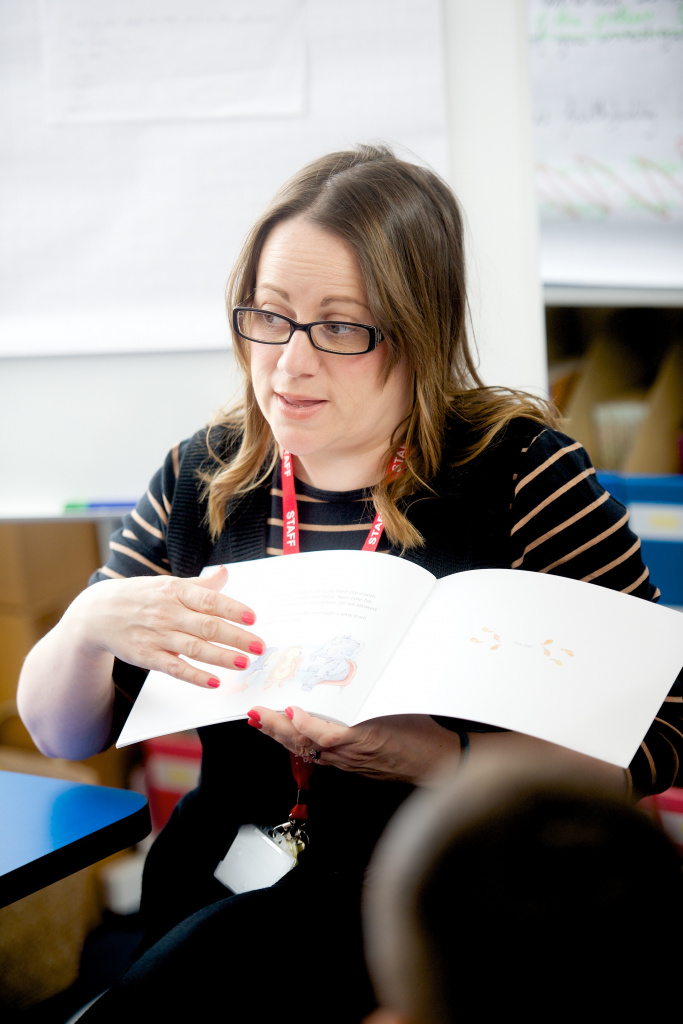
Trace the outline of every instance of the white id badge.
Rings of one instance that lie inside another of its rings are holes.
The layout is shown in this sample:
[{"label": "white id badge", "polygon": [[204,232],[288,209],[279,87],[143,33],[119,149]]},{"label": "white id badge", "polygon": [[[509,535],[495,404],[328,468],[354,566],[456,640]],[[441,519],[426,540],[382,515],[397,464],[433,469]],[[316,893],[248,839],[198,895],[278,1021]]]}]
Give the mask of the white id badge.
[{"label": "white id badge", "polygon": [[297,866],[296,845],[283,837],[273,838],[265,831],[253,824],[241,825],[236,837],[224,858],[219,863],[214,873],[215,877],[235,894],[239,894],[255,890],[269,887]]}]

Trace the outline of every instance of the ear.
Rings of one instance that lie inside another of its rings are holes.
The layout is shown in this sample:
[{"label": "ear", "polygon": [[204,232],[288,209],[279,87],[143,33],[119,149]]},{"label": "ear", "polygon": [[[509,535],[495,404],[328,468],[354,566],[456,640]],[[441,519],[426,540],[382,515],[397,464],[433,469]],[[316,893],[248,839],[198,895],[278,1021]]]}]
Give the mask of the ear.
[{"label": "ear", "polygon": [[403,1017],[394,1011],[384,1008],[379,1008],[364,1019],[363,1024],[410,1024],[407,1019]]}]

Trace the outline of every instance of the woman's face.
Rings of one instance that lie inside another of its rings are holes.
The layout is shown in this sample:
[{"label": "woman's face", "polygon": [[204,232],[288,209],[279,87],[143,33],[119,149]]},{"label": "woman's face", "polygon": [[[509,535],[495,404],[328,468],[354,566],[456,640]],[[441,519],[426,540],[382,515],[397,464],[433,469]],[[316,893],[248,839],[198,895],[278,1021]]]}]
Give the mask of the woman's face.
[{"label": "woman's face", "polygon": [[[366,354],[347,356],[322,352],[314,348],[305,332],[296,331],[286,346],[249,343],[251,375],[258,404],[278,443],[297,457],[298,474],[310,483],[328,489],[347,489],[374,484],[383,473],[388,444],[395,427],[408,415],[412,402],[412,389],[401,364],[393,369],[385,383],[381,376],[388,354],[385,342]],[[299,216],[276,225],[266,239],[258,265],[253,306],[286,315],[300,323],[329,320],[374,324],[360,268],[352,250],[342,239]],[[335,471],[340,482],[335,488]]]}]

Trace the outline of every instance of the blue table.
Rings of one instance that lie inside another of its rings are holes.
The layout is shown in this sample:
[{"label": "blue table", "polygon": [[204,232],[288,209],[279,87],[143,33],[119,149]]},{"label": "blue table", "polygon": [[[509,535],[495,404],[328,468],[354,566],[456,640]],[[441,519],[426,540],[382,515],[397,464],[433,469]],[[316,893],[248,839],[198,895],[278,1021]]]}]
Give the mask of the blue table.
[{"label": "blue table", "polygon": [[150,833],[151,825],[148,805],[145,797],[136,792],[0,770],[0,908],[108,856],[133,845]]}]

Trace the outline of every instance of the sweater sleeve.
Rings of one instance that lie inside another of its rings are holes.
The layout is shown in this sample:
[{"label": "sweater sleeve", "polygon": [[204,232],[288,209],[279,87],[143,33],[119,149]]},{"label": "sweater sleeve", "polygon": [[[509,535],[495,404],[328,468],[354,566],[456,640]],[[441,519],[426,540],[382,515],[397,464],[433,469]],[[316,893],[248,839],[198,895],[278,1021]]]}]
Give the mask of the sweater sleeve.
[{"label": "sweater sleeve", "polygon": [[[513,482],[511,539],[512,553],[511,568],[562,575],[656,602],[660,596],[642,560],[640,539],[630,530],[628,510],[599,485],[590,457],[579,443],[556,431],[541,428],[538,433],[520,452]],[[683,686],[680,674],[634,757],[629,768],[634,791],[640,795],[660,792],[675,784],[683,785]]]},{"label": "sweater sleeve", "polygon": [[[91,576],[90,585],[103,581],[148,575],[172,575],[166,548],[166,536],[169,516],[183,452],[187,441],[172,448],[161,467],[151,480],[149,487],[132,512],[125,515],[121,526],[112,536],[109,543],[110,553],[107,562]],[[119,733],[147,675],[147,671],[136,666],[129,665],[116,659],[114,664],[113,675],[115,690],[114,715],[112,739]]]},{"label": "sweater sleeve", "polygon": [[107,562],[92,575],[90,583],[106,579],[118,579],[144,575],[170,575],[171,571],[166,548],[166,539],[169,517],[183,451],[187,441],[172,448],[159,471],[154,475],[145,494],[137,504],[134,510],[124,516],[121,527],[112,535],[109,545],[110,553]]}]

